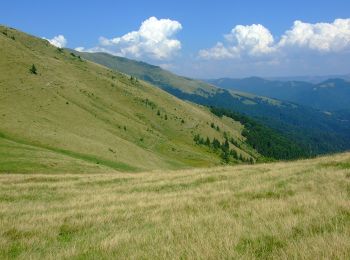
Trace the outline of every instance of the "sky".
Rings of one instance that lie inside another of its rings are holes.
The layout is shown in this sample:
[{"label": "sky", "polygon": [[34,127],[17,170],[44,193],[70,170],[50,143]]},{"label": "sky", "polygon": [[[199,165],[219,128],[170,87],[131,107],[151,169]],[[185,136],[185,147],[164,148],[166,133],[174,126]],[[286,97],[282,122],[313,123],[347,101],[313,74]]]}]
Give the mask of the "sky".
[{"label": "sky", "polygon": [[247,0],[243,1],[229,0],[176,0],[163,1],[159,0],[89,1],[30,1],[8,0],[1,3],[0,23],[49,40],[53,45],[91,52],[101,51],[154,64],[179,74],[196,78],[243,77],[252,76],[271,77],[350,74],[350,0],[286,0],[282,1],[272,0]]}]

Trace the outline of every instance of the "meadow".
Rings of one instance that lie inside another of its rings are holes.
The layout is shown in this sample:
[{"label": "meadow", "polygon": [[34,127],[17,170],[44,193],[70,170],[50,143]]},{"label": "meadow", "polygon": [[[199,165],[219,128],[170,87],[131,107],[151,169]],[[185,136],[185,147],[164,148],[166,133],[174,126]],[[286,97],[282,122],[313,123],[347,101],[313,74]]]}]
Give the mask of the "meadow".
[{"label": "meadow", "polygon": [[162,170],[136,173],[119,173],[113,172],[80,174],[54,173],[0,174],[0,259],[37,259],[109,259],[139,258],[146,259],[221,259],[225,258],[254,259],[291,259],[350,259],[350,152],[337,155],[306,160],[265,164],[229,166],[177,171]]}]

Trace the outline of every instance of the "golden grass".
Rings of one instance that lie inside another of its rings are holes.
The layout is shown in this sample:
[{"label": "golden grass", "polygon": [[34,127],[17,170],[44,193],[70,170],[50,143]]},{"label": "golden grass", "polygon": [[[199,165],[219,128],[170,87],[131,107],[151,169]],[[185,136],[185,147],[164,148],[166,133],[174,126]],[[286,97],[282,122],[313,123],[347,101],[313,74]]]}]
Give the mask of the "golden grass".
[{"label": "golden grass", "polygon": [[118,258],[170,259],[187,258],[214,259],[223,258],[250,258],[350,259],[350,153],[293,162],[177,171],[157,171],[140,173],[64,174],[0,174],[0,259],[12,258],[27,259],[43,258],[47,259],[72,258],[83,259]]}]

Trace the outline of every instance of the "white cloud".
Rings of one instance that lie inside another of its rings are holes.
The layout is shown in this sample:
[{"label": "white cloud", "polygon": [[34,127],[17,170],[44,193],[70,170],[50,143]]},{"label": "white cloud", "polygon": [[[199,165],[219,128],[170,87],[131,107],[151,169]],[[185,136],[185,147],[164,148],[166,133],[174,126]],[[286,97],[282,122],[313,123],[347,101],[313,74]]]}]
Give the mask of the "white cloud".
[{"label": "white cloud", "polygon": [[76,47],[74,50],[81,52],[84,52],[85,50],[85,48],[83,47]]},{"label": "white cloud", "polygon": [[274,41],[273,37],[269,30],[260,24],[252,24],[254,25],[246,26],[238,25],[232,29],[231,33],[224,36],[228,41],[236,44],[237,51],[240,52],[244,51],[253,56],[269,53],[273,51],[272,44],[273,46]]},{"label": "white cloud", "polygon": [[229,47],[224,46],[224,44],[220,42],[218,42],[215,46],[209,49],[200,50],[199,52],[199,56],[206,59],[224,59],[233,58],[237,57],[237,53],[238,54],[235,48],[236,47]]},{"label": "white cloud", "polygon": [[285,32],[278,44],[278,48],[291,47],[296,47],[309,49],[314,50],[321,52],[340,52],[346,50],[350,50],[350,19],[337,19],[332,23],[318,23],[312,24],[299,21],[295,21],[293,27],[289,30]]},{"label": "white cloud", "polygon": [[51,39],[49,39],[43,38],[49,41],[50,43],[51,44],[59,48],[64,48],[66,46],[67,42],[66,38],[62,35],[58,35]]},{"label": "white cloud", "polygon": [[286,31],[277,43],[273,36],[267,28],[259,24],[247,25],[248,26],[238,25],[233,28],[230,33],[224,36],[226,43],[218,42],[214,47],[199,51],[199,57],[206,59],[215,59],[219,60],[228,59],[234,59],[242,57],[264,58],[269,57],[273,59],[281,53],[284,57],[288,55],[291,49],[299,51],[316,51],[324,53],[339,53],[345,51],[350,51],[350,19],[337,19],[332,23],[318,23],[312,24],[299,21],[295,21],[291,29]]},{"label": "white cloud", "polygon": [[181,49],[181,42],[173,37],[175,34],[182,29],[182,25],[177,21],[166,19],[158,19],[155,17],[151,17],[144,21],[143,21],[138,31],[132,31],[122,36],[109,39],[100,36],[99,42],[99,46],[85,50],[86,49],[79,49],[92,52],[101,51],[110,53],[115,55],[133,57],[139,58],[143,57],[160,60],[164,60],[172,57],[177,51]]},{"label": "white cloud", "polygon": [[201,50],[198,55],[203,58],[210,59],[216,59],[237,58],[243,55],[252,56],[259,56],[271,53],[275,50],[273,46],[275,40],[269,30],[260,24],[247,25],[249,26],[238,25],[233,28],[230,33],[224,36],[227,42],[227,46],[219,41],[213,48],[206,50]]}]

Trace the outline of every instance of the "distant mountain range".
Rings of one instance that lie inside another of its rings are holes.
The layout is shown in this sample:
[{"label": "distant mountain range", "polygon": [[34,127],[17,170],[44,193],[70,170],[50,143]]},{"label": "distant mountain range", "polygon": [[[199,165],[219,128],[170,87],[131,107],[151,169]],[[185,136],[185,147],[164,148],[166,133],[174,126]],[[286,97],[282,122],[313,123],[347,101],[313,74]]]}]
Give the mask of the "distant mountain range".
[{"label": "distant mountain range", "polygon": [[[278,131],[288,138],[301,145],[311,154],[315,154],[339,151],[350,149],[350,123],[345,112],[340,115],[336,113],[326,113],[312,107],[291,102],[274,99],[261,95],[253,94],[246,90],[245,91],[232,89],[230,87],[224,88],[216,82],[208,83],[176,75],[157,66],[103,53],[86,53],[73,51],[74,53],[86,59],[103,65],[111,69],[123,72],[150,83],[182,99],[208,106],[213,106],[244,114],[253,118],[261,123]],[[266,81],[258,78],[252,78],[252,82],[255,81],[259,83]],[[303,88],[307,88],[309,83],[304,83]],[[211,83],[215,83],[220,86],[218,87]]]},{"label": "distant mountain range", "polygon": [[335,75],[315,76],[299,76],[279,77],[263,77],[266,79],[274,81],[304,81],[315,84],[320,83],[329,79],[343,79],[347,81],[350,81],[350,72],[349,74],[339,75]]},{"label": "distant mountain range", "polygon": [[237,79],[226,78],[207,80],[208,83],[230,90],[243,91],[272,98],[293,102],[325,111],[334,111],[346,109],[350,109],[350,82],[343,79],[337,78],[328,79],[316,84],[304,81],[291,81],[269,80],[257,77],[249,77],[251,78]]}]

